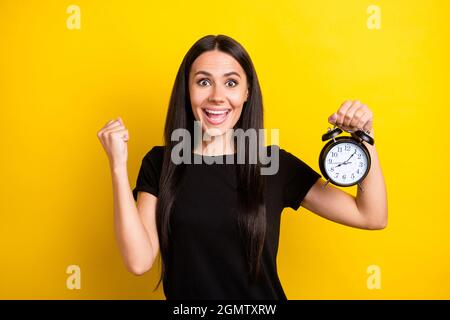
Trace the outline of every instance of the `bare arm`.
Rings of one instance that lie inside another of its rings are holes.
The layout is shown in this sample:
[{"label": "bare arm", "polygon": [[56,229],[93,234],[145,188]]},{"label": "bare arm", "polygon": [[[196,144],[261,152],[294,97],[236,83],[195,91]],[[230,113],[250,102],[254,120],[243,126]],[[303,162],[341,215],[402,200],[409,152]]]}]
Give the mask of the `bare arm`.
[{"label": "bare arm", "polygon": [[114,221],[116,240],[125,263],[128,270],[136,275],[140,275],[149,270],[152,266],[159,248],[158,238],[155,220],[155,215],[157,198],[149,193],[143,192],[138,192],[137,207],[129,184],[127,169],[127,160],[128,156],[127,145],[129,138],[129,133],[122,120],[119,116],[116,120],[110,120],[97,132],[97,136],[103,147],[107,155],[110,165],[113,188],[114,212]]},{"label": "bare arm", "polygon": [[[364,143],[369,151],[371,158],[371,167],[368,174],[361,184],[364,191],[363,193],[359,187],[357,190],[356,203],[359,210],[367,220],[369,225],[376,226],[380,228],[385,228],[387,224],[388,218],[387,193],[384,179],[375,145],[371,145],[365,142]],[[371,134],[374,134],[373,129]]]},{"label": "bare arm", "polygon": [[134,274],[140,275],[149,270],[152,266],[159,248],[156,226],[154,221],[156,206],[156,197],[148,193],[140,192],[137,207],[134,200],[129,183],[126,165],[111,169],[113,187],[114,207],[114,219],[116,239],[127,269]]}]

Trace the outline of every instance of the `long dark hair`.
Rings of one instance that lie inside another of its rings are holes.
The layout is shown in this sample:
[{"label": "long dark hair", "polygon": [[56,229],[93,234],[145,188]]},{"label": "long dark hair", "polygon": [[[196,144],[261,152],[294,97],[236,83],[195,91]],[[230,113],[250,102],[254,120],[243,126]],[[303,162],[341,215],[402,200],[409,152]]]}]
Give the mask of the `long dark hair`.
[{"label": "long dark hair", "polygon": [[[255,129],[258,134],[263,127],[263,107],[261,91],[257,76],[252,62],[246,50],[236,40],[224,35],[207,35],[198,40],[189,50],[185,56],[179,68],[172,91],[167,114],[164,132],[165,147],[163,164],[161,174],[156,212],[156,221],[160,245],[160,250],[162,261],[162,269],[161,276],[155,290],[166,276],[170,238],[170,218],[184,169],[184,164],[174,164],[171,160],[171,152],[177,142],[171,141],[172,131],[180,128],[187,129],[193,138],[195,118],[192,111],[189,94],[189,74],[192,64],[199,55],[207,51],[218,50],[232,56],[241,66],[246,74],[249,92],[248,98],[243,107],[241,115],[234,128],[244,130]],[[258,156],[255,164],[249,161],[250,148],[248,139],[245,139],[245,163],[236,165],[238,201],[238,213],[237,218],[240,232],[246,252],[250,280],[253,284],[261,275],[261,258],[263,250],[266,231],[266,214],[264,200],[265,178],[260,173],[261,164]],[[263,142],[261,136],[257,134],[257,147],[261,146]]]}]

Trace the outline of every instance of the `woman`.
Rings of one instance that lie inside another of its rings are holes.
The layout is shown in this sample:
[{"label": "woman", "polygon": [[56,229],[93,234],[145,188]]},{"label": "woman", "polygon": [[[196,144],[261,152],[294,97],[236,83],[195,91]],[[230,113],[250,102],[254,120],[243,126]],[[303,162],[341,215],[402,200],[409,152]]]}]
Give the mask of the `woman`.
[{"label": "woman", "polygon": [[[253,145],[262,146],[261,136],[237,147],[236,137],[226,133],[231,129],[256,130],[263,129],[263,108],[261,91],[255,69],[247,52],[238,42],[224,35],[208,35],[197,41],[188,52],[181,63],[172,92],[165,127],[165,146],[154,146],[143,158],[135,189],[131,191],[126,170],[128,133],[121,118],[109,121],[97,134],[109,158],[113,182],[115,229],[119,247],[128,270],[138,276],[152,268],[159,251],[162,259],[161,279],[167,299],[286,299],[277,272],[276,260],[281,212],[286,206],[296,210],[301,206],[321,216],[341,224],[364,229],[383,229],[387,222],[387,205],[385,185],[375,148],[367,144],[372,158],[371,170],[363,182],[364,192],[354,197],[331,185],[324,188],[325,180],[304,162],[285,150],[272,146],[265,151],[271,156],[278,154],[279,168],[274,174],[266,175],[261,174],[264,165],[259,157],[253,162],[249,161]],[[346,130],[363,129],[368,132],[372,130],[373,116],[368,107],[358,101],[345,101],[328,121]],[[182,129],[194,136],[196,123],[200,123],[203,139],[185,139],[182,152],[180,156],[195,159],[176,164],[173,160],[179,145],[172,137],[175,130]],[[233,162],[241,152],[245,152],[244,163]]]}]

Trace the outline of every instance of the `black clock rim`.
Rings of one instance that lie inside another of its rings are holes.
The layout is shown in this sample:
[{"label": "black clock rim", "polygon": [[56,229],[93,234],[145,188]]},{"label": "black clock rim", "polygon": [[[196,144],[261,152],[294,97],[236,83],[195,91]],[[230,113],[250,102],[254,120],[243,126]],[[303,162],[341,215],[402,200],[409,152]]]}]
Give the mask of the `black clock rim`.
[{"label": "black clock rim", "polygon": [[[348,136],[338,137],[333,140],[328,141],[322,149],[319,158],[319,167],[322,174],[325,179],[330,181],[332,184],[343,187],[348,187],[353,186],[361,182],[366,177],[370,170],[371,166],[371,159],[370,154],[367,148],[363,143],[352,137]],[[343,142],[353,143],[359,146],[363,151],[366,155],[368,162],[368,169],[363,176],[354,183],[350,184],[342,184],[333,180],[332,178],[328,176],[323,163],[324,158],[324,154],[328,152],[331,148],[338,144],[344,143]]]}]

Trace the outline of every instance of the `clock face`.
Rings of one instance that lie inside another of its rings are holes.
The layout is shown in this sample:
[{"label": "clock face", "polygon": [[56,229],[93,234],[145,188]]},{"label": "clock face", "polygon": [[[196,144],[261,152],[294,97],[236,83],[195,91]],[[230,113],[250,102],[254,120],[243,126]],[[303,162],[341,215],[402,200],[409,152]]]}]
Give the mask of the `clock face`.
[{"label": "clock face", "polygon": [[341,142],[334,145],[328,152],[325,157],[324,169],[331,180],[341,185],[354,185],[364,176],[368,168],[368,161],[367,156],[363,149],[357,144],[349,142]]}]

